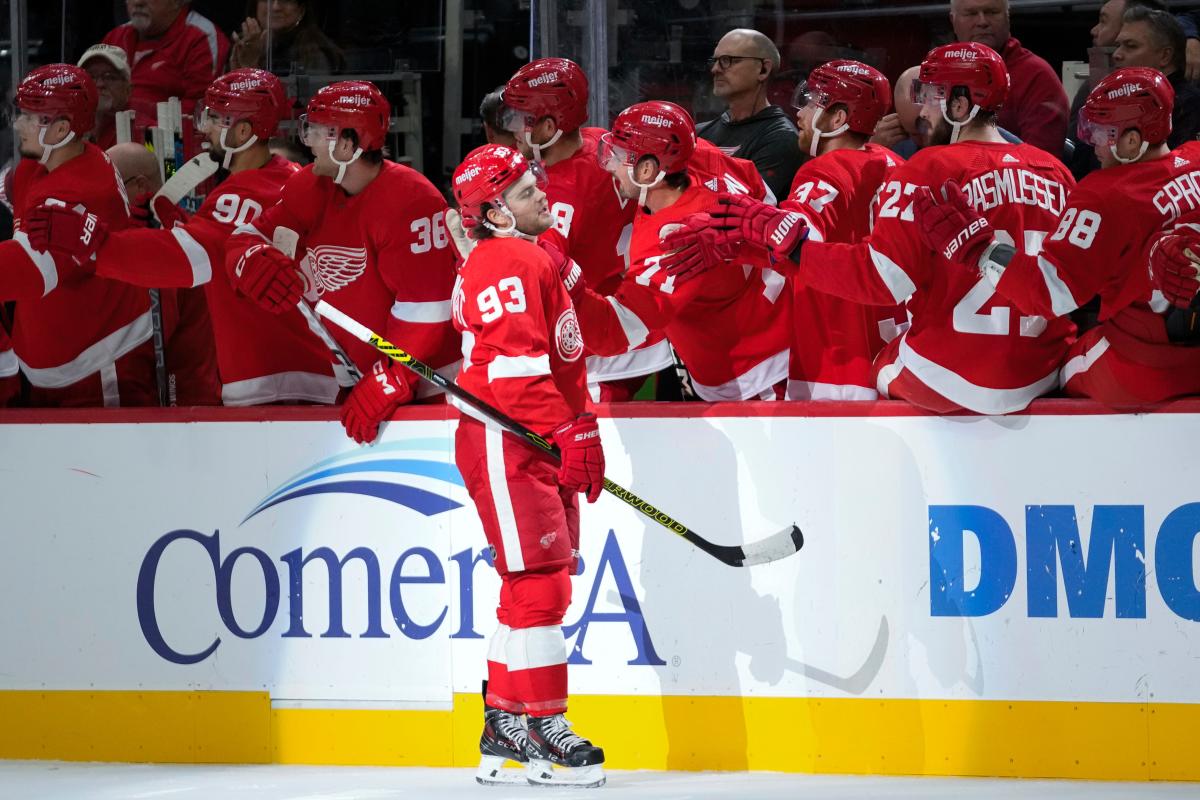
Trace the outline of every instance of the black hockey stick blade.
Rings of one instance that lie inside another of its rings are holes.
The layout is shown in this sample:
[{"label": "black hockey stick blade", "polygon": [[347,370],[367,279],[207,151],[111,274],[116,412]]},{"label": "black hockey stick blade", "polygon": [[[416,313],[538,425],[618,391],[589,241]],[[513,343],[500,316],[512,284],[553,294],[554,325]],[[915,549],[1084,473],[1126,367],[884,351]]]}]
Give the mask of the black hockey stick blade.
[{"label": "black hockey stick blade", "polygon": [[[325,301],[321,299],[312,309],[356,338],[368,344],[490,419],[536,448],[556,458],[562,458],[558,448],[538,434],[472,395],[408,352],[388,341]],[[721,545],[711,542],[622,486],[605,477],[603,489],[671,532],[680,536],[708,554],[730,566],[741,567],[770,562],[789,556],[799,551],[804,541],[801,530],[794,524],[763,540],[745,545]]]}]

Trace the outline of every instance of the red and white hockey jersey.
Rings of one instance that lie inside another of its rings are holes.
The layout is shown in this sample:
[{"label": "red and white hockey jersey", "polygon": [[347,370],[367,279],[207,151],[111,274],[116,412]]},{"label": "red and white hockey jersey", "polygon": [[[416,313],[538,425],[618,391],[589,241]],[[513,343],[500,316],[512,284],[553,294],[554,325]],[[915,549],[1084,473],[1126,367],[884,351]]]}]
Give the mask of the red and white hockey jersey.
[{"label": "red and white hockey jersey", "polygon": [[880,305],[907,302],[911,326],[893,346],[898,356],[881,371],[877,364],[877,388],[886,396],[886,385],[905,369],[922,384],[956,405],[979,413],[1002,414],[1024,409],[1032,399],[1059,387],[1058,369],[1075,328],[1069,320],[1021,314],[997,293],[988,278],[952,262],[925,247],[913,216],[912,195],[919,186],[939,188],[946,179],[956,181],[997,232],[1028,252],[1037,252],[1046,236],[1056,228],[1074,179],[1058,160],[1031,146],[971,141],[924,149],[894,171],[875,199],[873,235],[860,244],[807,243],[802,251],[799,278],[811,287],[857,302]]},{"label": "red and white hockey jersey", "polygon": [[[895,338],[906,319],[904,310],[897,306],[868,306],[811,289],[798,281],[792,281],[793,322],[787,399],[797,400],[870,400],[878,397],[872,376],[872,361],[885,344]],[[880,186],[903,160],[889,149],[868,143],[863,149],[836,149],[806,162],[797,170],[788,197],[779,206],[800,212],[808,225],[810,241],[853,243],[863,240],[871,233],[871,204]]]},{"label": "red and white hockey jersey", "polygon": [[695,150],[688,163],[688,173],[701,184],[713,192],[723,192],[733,194],[745,194],[756,200],[774,205],[778,202],[752,161],[731,156],[706,140],[698,138]]},{"label": "red and white hockey jersey", "polygon": [[[454,323],[462,338],[462,367],[456,381],[463,389],[544,437],[560,424],[582,414],[588,401],[584,345],[574,307],[549,256],[533,242],[517,238],[491,237],[477,244],[459,273],[453,295]],[[471,409],[455,402],[467,414],[474,415]]]},{"label": "red and white hockey jersey", "polygon": [[1200,377],[1200,352],[1168,341],[1164,315],[1169,308],[1164,298],[1154,295],[1147,268],[1147,251],[1153,236],[1177,221],[1200,219],[1200,142],[1189,142],[1162,158],[1142,163],[1115,166],[1089,173],[1071,193],[1058,225],[1037,254],[1016,253],[997,284],[997,291],[1024,313],[1052,317],[1069,313],[1098,295],[1100,299],[1099,325],[1072,345],[1061,374],[1063,386],[1072,394],[1072,380],[1091,370],[1102,357],[1113,363],[1104,366],[1108,374],[1104,382],[1090,381],[1087,393],[1112,402],[1147,402],[1192,393]]},{"label": "red and white hockey jersey", "polygon": [[116,231],[128,226],[129,215],[123,182],[105,154],[89,142],[82,153],[49,172],[34,159],[23,159],[14,171],[12,195],[16,230],[11,241],[0,243],[0,298],[16,300],[12,336],[16,357],[32,387],[30,403],[39,406],[157,405],[149,296],[144,289],[92,275],[90,266],[77,266],[70,258],[33,250],[21,226],[22,215],[44,202],[84,206]]},{"label": "red and white hockey jersey", "polygon": [[[307,283],[306,300],[322,299],[439,370],[456,371],[460,342],[451,322],[451,298],[455,277],[455,255],[445,227],[446,202],[427,179],[408,167],[385,161],[378,176],[360,193],[350,196],[329,178],[316,176],[309,166],[287,179],[279,202],[253,221],[243,223],[229,240],[225,267],[232,272],[247,249],[258,242],[275,240],[277,228],[299,234],[297,253]],[[381,357],[378,351],[332,325],[329,330],[364,374]],[[415,385],[419,397],[436,393],[429,385]]]},{"label": "red and white hockey jersey", "polygon": [[672,205],[652,214],[640,211],[635,219],[631,253],[632,267],[616,294],[605,299],[588,290],[577,302],[583,333],[594,349],[615,351],[636,346],[652,331],[664,332],[690,371],[696,394],[708,401],[772,398],[774,385],[786,378],[788,359],[788,301],[783,277],[766,266],[764,253],[746,248],[745,255],[726,268],[712,270],[679,286],[664,273],[659,263],[664,252],[660,239],[679,226],[689,214],[712,210],[717,196],[703,185],[692,185]]},{"label": "red and white hockey jersey", "polygon": [[277,204],[283,185],[299,167],[276,155],[262,168],[236,172],[210,192],[201,208],[185,225],[169,230],[129,229],[110,236],[96,256],[96,274],[150,287],[204,287],[216,343],[222,402],[226,405],[241,406],[287,401],[334,403],[340,388],[331,368],[329,352],[299,313],[270,314],[236,292],[225,269],[225,247],[236,226],[256,220],[264,209]]},{"label": "red and white hockey jersey", "polygon": [[[582,146],[575,154],[546,168],[549,184],[546,191],[555,225],[541,237],[577,261],[588,285],[601,295],[608,295],[616,290],[629,267],[629,252],[636,202],[620,197],[613,176],[597,162],[598,139],[607,131],[600,128],[581,128]],[[587,355],[587,370],[590,383],[621,380],[652,374],[672,364],[673,358],[664,336],[650,338],[634,351],[613,356]]]}]

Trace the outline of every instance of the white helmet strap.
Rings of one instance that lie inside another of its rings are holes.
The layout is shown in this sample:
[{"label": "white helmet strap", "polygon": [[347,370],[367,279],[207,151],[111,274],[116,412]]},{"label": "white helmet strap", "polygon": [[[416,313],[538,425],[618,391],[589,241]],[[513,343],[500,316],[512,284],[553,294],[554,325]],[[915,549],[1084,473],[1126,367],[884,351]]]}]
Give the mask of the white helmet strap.
[{"label": "white helmet strap", "polygon": [[1134,163],[1140,160],[1148,150],[1149,145],[1148,141],[1143,140],[1137,155],[1131,158],[1125,158],[1117,154],[1116,144],[1109,144],[1110,154],[1121,164],[1129,164]]},{"label": "white helmet strap", "polygon": [[224,156],[222,164],[222,168],[226,170],[230,169],[230,165],[234,155],[248,149],[258,141],[257,134],[252,134],[245,143],[237,147],[228,147],[226,138],[231,128],[226,127],[222,129],[220,141]]},{"label": "white helmet strap", "polygon": [[48,161],[54,151],[65,146],[74,140],[75,134],[74,130],[69,131],[62,141],[54,145],[46,145],[45,138],[47,127],[42,125],[39,130],[39,134],[38,141],[42,148],[42,154],[39,160],[40,164],[45,165]]},{"label": "white helmet strap", "polygon": [[339,167],[337,175],[334,179],[334,183],[340,185],[344,179],[348,167],[360,158],[364,151],[362,147],[357,147],[351,158],[345,161],[341,161],[333,154],[338,140],[331,138],[328,142],[328,152],[331,159]]},{"label": "white helmet strap", "polygon": [[627,173],[630,180],[635,186],[639,187],[640,191],[638,202],[639,207],[645,207],[647,196],[649,190],[657,186],[665,177],[667,173],[660,169],[655,178],[648,184],[639,183],[634,175],[634,166],[627,166]]},{"label": "white helmet strap", "polygon": [[832,139],[837,137],[849,130],[848,122],[833,131],[823,132],[816,126],[824,110],[824,109],[818,106],[810,124],[812,136],[809,152],[809,156],[816,157],[818,154],[819,144],[822,138]]},{"label": "white helmet strap", "polygon": [[532,149],[535,161],[542,162],[542,149],[547,149],[554,145],[561,137],[563,133],[562,129],[557,130],[553,136],[546,142],[541,144],[537,144],[533,142],[529,131],[527,128],[524,132],[524,138],[527,145]]},{"label": "white helmet strap", "polygon": [[971,123],[980,111],[980,106],[974,104],[967,118],[959,123],[949,118],[947,100],[943,98],[940,102],[941,113],[946,122],[951,125],[952,129],[950,140],[951,145],[959,140],[962,128]]}]

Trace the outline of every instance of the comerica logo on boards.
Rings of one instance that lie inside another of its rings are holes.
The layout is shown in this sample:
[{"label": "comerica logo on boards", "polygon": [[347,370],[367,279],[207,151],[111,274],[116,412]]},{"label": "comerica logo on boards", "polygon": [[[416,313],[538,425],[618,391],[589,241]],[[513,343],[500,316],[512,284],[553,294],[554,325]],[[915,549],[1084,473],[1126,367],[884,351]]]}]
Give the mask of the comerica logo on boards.
[{"label": "comerica logo on boards", "polygon": [[[1200,621],[1200,595],[1193,567],[1194,544],[1200,529],[1200,503],[1189,503],[1170,510],[1153,536],[1153,556],[1147,549],[1146,507],[1142,505],[1096,505],[1091,508],[1090,534],[1085,544],[1074,505],[1029,505],[1024,512],[1025,604],[1029,618],[1093,618],[1144,619],[1147,615],[1147,590],[1154,585],[1169,611],[1186,620]],[[1012,602],[1019,572],[1020,538],[1014,534],[1016,526],[994,509],[976,505],[930,505],[929,518],[930,615],[937,617],[979,617],[993,614]],[[967,566],[966,550],[978,554],[978,566]],[[1060,574],[1067,608],[1059,607]]]}]

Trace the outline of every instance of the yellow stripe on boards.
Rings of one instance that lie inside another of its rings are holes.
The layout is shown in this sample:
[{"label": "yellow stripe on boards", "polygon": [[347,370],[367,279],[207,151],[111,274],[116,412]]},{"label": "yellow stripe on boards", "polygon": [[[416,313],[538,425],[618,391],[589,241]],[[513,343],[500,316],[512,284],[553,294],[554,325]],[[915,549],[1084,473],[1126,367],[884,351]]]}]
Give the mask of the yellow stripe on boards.
[{"label": "yellow stripe on boards", "polygon": [[[1194,756],[1194,733],[1200,726],[1200,705],[1007,701],[610,696],[573,696],[569,715],[577,731],[604,747],[611,769],[766,770],[786,772],[1079,778],[1109,780],[1200,780],[1200,760]],[[458,694],[450,711],[311,709],[271,709],[266,693],[177,692],[0,691],[0,758],[153,762],[330,764],[416,766],[476,766],[483,703],[478,694]]]}]

